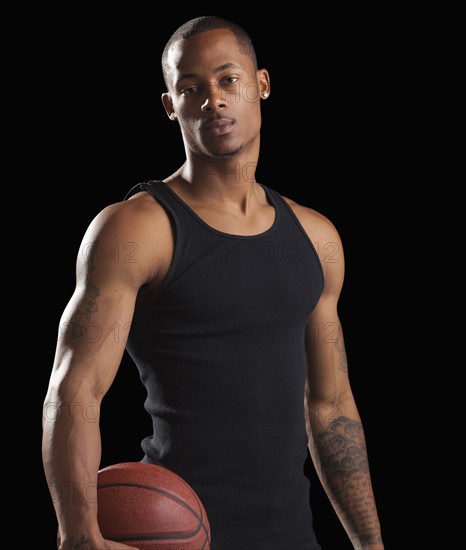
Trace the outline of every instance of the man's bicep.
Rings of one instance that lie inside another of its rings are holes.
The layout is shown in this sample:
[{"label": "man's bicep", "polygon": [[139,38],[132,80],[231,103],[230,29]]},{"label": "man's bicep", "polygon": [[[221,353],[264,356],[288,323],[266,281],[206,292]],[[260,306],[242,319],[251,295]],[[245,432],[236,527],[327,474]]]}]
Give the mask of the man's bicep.
[{"label": "man's bicep", "polygon": [[137,294],[142,285],[150,281],[158,266],[158,255],[154,253],[152,224],[153,210],[145,205],[141,206],[135,201],[110,206],[97,215],[86,231],[77,255],[76,270],[76,288],[63,313],[60,323],[57,348],[52,377],[52,383],[60,384],[60,389],[68,393],[76,391],[92,393],[101,398],[109,388],[116,374],[124,352],[131,325]]},{"label": "man's bicep", "polygon": [[97,232],[88,231],[78,252],[76,276],[76,288],[64,311],[59,324],[58,339],[52,379],[60,382],[62,392],[73,395],[77,392],[93,394],[100,399],[107,391],[115,376],[122,358],[131,325],[136,297],[142,275],[139,275],[140,264],[120,261],[114,254],[114,243],[118,242],[115,231],[104,231]]},{"label": "man's bicep", "polygon": [[309,319],[306,329],[306,339],[307,379],[309,390],[309,397],[316,400],[330,401],[338,398],[348,388],[348,367],[343,330],[334,300],[323,296]]},{"label": "man's bicep", "polygon": [[64,391],[74,393],[82,390],[91,393],[100,398],[105,394],[114,379],[124,352],[134,309],[135,293],[134,289],[121,287],[116,290],[113,285],[100,281],[98,285],[92,280],[78,286],[64,311],[59,324],[58,337],[52,380],[59,380]]}]

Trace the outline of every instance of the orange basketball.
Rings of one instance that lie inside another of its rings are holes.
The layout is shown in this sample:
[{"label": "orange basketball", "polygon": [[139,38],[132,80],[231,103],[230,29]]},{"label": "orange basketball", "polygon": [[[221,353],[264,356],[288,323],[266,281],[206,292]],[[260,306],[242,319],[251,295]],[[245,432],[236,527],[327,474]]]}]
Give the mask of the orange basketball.
[{"label": "orange basketball", "polygon": [[98,520],[101,531],[105,538],[123,543],[144,550],[209,550],[211,537],[209,523],[204,506],[195,492],[180,476],[161,466],[139,462],[127,462],[111,465],[99,470],[97,489]]}]

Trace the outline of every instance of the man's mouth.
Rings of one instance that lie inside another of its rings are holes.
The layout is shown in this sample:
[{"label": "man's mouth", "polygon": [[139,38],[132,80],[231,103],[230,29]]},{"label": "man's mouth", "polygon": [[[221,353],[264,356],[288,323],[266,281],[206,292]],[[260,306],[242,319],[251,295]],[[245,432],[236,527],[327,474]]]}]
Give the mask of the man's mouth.
[{"label": "man's mouth", "polygon": [[208,122],[203,126],[203,130],[210,134],[220,136],[218,135],[223,135],[227,134],[231,131],[233,126],[235,122],[234,119],[226,118],[220,118]]}]

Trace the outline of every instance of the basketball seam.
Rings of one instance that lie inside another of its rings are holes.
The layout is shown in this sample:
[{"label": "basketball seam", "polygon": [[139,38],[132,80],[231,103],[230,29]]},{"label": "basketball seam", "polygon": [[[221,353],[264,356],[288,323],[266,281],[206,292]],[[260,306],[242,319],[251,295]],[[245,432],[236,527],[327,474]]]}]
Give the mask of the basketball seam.
[{"label": "basketball seam", "polygon": [[183,506],[191,511],[196,518],[200,520],[202,519],[195,510],[178,497],[169,492],[165,490],[142,484],[131,482],[116,482],[111,484],[98,485],[97,489],[104,489],[112,487],[123,486],[129,486],[134,487],[141,488],[153,491],[163,494],[176,501]]}]

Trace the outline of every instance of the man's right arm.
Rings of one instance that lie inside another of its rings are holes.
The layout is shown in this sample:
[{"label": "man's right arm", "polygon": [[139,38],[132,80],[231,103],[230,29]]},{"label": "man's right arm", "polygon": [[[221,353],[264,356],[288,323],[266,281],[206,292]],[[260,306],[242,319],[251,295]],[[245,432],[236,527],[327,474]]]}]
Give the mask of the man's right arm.
[{"label": "man's right arm", "polygon": [[[125,545],[103,540],[97,522],[96,486],[101,457],[101,444],[99,422],[99,412],[102,400],[114,380],[122,358],[139,287],[157,278],[157,255],[147,241],[147,213],[151,208],[146,201],[129,201],[133,204],[119,203],[106,208],[93,220],[84,237],[78,254],[76,288],[61,317],[54,363],[44,404],[42,453],[45,473],[55,508],[63,550],[79,549],[86,550],[108,548],[117,549],[130,548]],[[115,255],[119,247],[125,247],[126,254]]]}]

